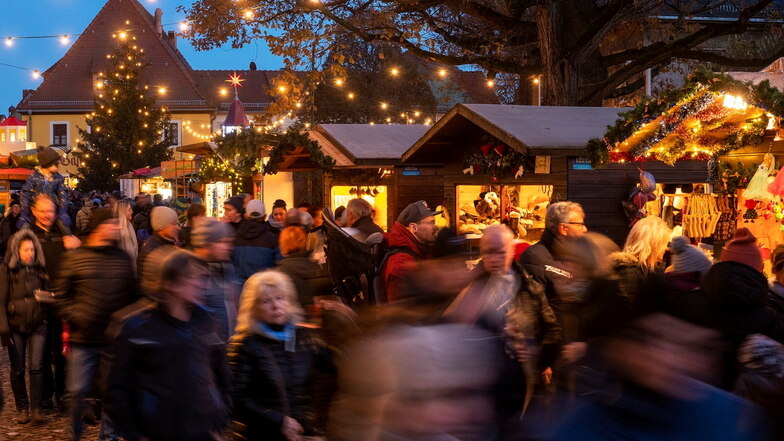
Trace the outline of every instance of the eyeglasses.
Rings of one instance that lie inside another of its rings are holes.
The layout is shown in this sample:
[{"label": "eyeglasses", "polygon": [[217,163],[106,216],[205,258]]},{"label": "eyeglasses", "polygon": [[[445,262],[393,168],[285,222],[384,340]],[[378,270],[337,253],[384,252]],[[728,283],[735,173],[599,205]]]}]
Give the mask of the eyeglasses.
[{"label": "eyeglasses", "polygon": [[561,222],[562,224],[566,224],[582,226],[584,227],[586,224],[583,222]]}]

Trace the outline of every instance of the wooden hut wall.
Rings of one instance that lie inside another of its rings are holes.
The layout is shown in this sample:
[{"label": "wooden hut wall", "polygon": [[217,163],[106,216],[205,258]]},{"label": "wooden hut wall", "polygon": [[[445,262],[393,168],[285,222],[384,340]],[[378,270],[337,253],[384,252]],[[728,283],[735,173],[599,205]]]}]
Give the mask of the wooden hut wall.
[{"label": "wooden hut wall", "polygon": [[[606,235],[621,245],[629,232],[629,221],[622,209],[621,202],[627,199],[631,190],[639,181],[641,163],[610,164],[600,169],[592,170],[572,170],[574,159],[569,159],[568,170],[568,199],[582,204],[586,215],[586,224],[589,230]],[[657,161],[644,162],[644,170],[652,173],[658,183],[669,184],[681,184],[707,182],[707,163],[703,161],[679,161],[673,167]]]},{"label": "wooden hut wall", "polygon": [[[392,187],[396,193],[390,194],[389,221],[388,226],[392,225],[400,213],[407,205],[420,200],[425,200],[429,206],[433,209],[439,205],[443,204],[445,200],[444,173],[442,167],[425,166],[415,167],[395,167]],[[403,175],[405,169],[407,173],[418,173],[418,175]]]}]

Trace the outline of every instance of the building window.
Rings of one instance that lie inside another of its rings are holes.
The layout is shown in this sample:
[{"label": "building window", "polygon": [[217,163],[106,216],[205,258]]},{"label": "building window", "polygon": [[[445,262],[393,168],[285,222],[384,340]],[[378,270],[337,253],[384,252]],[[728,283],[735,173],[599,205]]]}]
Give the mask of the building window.
[{"label": "building window", "polygon": [[26,141],[26,133],[25,129],[19,129],[19,141],[22,142]]},{"label": "building window", "polygon": [[170,121],[168,125],[165,130],[165,136],[170,136],[172,141],[171,146],[179,146],[181,137],[180,136],[180,121]]},{"label": "building window", "polygon": [[67,146],[69,138],[69,127],[67,122],[50,122],[51,145],[58,146]]},{"label": "building window", "polygon": [[10,142],[16,142],[16,132],[15,130],[11,130],[10,133]]},{"label": "building window", "polygon": [[4,132],[2,133],[0,133],[0,142],[6,142],[6,133]]}]

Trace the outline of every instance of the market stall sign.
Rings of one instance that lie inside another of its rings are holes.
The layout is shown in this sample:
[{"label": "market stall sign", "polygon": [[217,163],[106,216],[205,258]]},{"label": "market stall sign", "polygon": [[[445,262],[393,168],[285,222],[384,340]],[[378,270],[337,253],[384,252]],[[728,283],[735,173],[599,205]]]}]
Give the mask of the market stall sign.
[{"label": "market stall sign", "polygon": [[418,167],[404,167],[402,171],[402,175],[405,176],[420,176],[421,172]]},{"label": "market stall sign", "polygon": [[580,157],[580,158],[575,159],[573,163],[572,164],[572,170],[593,170],[593,167],[591,165],[591,161],[587,158]]}]

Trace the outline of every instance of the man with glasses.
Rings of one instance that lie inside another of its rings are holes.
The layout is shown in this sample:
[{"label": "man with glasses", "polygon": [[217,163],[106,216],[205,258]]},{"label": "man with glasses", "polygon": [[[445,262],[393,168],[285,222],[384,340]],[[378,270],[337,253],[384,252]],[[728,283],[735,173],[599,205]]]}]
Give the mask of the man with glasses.
[{"label": "man with glasses", "polygon": [[541,283],[545,288],[545,294],[556,316],[560,313],[561,302],[568,291],[567,287],[573,277],[560,261],[555,251],[556,245],[562,238],[580,236],[587,232],[584,212],[580,204],[566,201],[553,204],[548,207],[545,219],[545,230],[540,241],[528,248],[520,257],[519,262],[537,282]]},{"label": "man with glasses", "polygon": [[402,275],[419,261],[429,259],[431,252],[431,247],[435,243],[437,231],[435,216],[442,213],[430,210],[425,201],[418,201],[407,206],[401,213],[390,231],[387,239],[389,250],[380,269],[382,285],[388,301],[393,301],[400,297],[398,284]]}]

